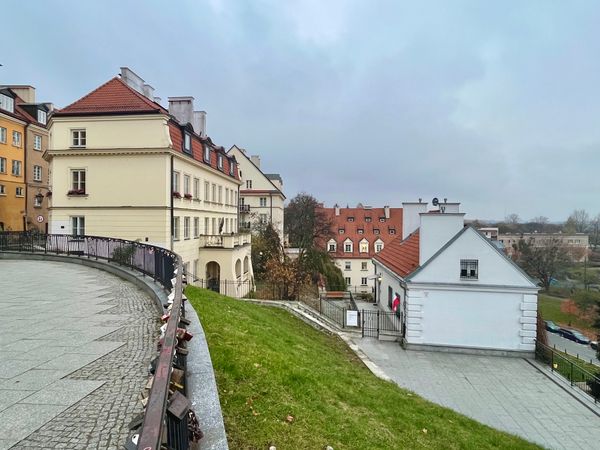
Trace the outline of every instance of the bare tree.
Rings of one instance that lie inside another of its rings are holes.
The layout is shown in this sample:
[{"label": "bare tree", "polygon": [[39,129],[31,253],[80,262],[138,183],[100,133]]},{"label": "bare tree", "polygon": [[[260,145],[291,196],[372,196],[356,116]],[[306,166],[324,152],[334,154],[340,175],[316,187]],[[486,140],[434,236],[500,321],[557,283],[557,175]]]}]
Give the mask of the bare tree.
[{"label": "bare tree", "polygon": [[517,225],[522,222],[518,214],[514,213],[511,213],[505,217],[505,222],[508,224],[513,225]]},{"label": "bare tree", "polygon": [[574,210],[568,218],[565,224],[565,231],[570,232],[583,233],[587,231],[590,224],[590,219],[588,213],[583,209],[577,209],[579,210]]},{"label": "bare tree", "polygon": [[568,266],[570,262],[569,257],[560,239],[554,238],[549,238],[541,245],[536,245],[532,238],[526,241],[521,239],[517,244],[513,245],[517,263],[532,277],[539,279],[545,290],[549,289],[552,280],[562,271]]},{"label": "bare tree", "polygon": [[590,236],[590,244],[595,250],[600,244],[600,213],[593,218],[590,222],[589,230]]}]

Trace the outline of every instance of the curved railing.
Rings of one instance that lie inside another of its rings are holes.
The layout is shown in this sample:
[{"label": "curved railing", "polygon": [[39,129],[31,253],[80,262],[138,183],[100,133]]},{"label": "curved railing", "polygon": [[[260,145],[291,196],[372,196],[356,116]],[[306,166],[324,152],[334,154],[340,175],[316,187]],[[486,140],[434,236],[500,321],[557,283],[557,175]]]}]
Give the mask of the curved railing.
[{"label": "curved railing", "polygon": [[[90,259],[109,261],[129,268],[152,278],[163,286],[170,293],[169,298],[168,318],[160,342],[158,354],[153,361],[154,372],[145,408],[143,422],[137,433],[137,448],[145,450],[160,450],[165,435],[169,449],[188,450],[191,436],[188,430],[188,415],[185,410],[187,402],[180,400],[176,406],[180,415],[176,418],[167,411],[175,391],[185,392],[185,367],[187,351],[182,343],[178,343],[177,334],[185,332],[183,299],[183,270],[180,256],[166,249],[144,243],[106,237],[90,236],[78,236],[21,232],[0,232],[0,252],[9,252],[66,255]],[[171,379],[176,358],[178,368],[183,368],[183,377],[174,385]]]}]

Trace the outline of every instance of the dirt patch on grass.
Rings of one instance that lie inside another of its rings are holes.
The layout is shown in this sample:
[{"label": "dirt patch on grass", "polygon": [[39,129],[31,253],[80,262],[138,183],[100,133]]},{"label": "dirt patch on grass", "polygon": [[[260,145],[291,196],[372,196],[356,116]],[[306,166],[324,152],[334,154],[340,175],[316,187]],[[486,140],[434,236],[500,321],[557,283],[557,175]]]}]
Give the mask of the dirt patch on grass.
[{"label": "dirt patch on grass", "polygon": [[[595,309],[591,308],[586,311],[581,311],[572,299],[567,299],[561,302],[560,309],[563,313],[570,315],[577,319],[579,323],[574,325],[570,322],[566,323],[560,323],[560,325],[572,327],[579,329],[586,336],[591,339],[595,339],[598,335],[598,331],[592,328],[591,325],[595,319],[596,313]],[[589,326],[582,326],[581,323],[585,323]]]}]

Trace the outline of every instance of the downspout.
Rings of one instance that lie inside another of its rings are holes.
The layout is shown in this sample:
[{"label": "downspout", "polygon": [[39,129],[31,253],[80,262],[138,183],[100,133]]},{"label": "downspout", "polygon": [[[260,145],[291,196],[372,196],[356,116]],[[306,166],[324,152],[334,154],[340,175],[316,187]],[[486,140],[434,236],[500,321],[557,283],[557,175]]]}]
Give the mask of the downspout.
[{"label": "downspout", "polygon": [[240,198],[240,184],[238,184],[237,193],[237,201],[236,199],[237,210],[236,215],[237,213],[237,227],[234,228],[237,228],[233,231],[237,234],[239,232],[240,220],[240,202],[239,204]]},{"label": "downspout", "polygon": [[271,191],[269,194],[270,200],[270,223],[273,224],[272,212],[273,212],[272,195]]},{"label": "downspout", "polygon": [[[27,224],[28,204],[29,190],[27,180],[28,182],[28,170],[27,163],[28,159],[27,144],[27,132],[29,124],[30,123],[26,123],[24,128],[23,145],[24,152],[23,169],[24,186],[25,196],[25,205],[24,214],[22,219],[23,223],[23,231],[27,231]],[[8,142],[8,135],[7,140]]]},{"label": "downspout", "polygon": [[173,231],[174,219],[174,212],[173,189],[173,181],[174,159],[172,153],[170,156],[170,215],[170,250],[173,251],[173,247],[174,243],[173,244],[174,235]]}]

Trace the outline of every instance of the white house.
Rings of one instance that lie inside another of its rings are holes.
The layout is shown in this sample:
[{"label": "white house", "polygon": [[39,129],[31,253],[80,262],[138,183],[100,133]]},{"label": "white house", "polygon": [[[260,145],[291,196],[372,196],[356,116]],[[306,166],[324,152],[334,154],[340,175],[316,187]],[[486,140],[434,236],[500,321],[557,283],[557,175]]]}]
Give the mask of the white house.
[{"label": "white house", "polygon": [[389,244],[373,258],[378,281],[378,303],[383,310],[390,310],[394,296],[398,295],[401,301],[399,311],[403,327],[402,334],[405,347],[411,349],[514,353],[518,354],[534,352],[535,347],[538,285],[487,238],[473,227],[464,225],[464,214],[458,211],[458,204],[441,211],[427,211],[427,203],[404,203],[403,237]]},{"label": "white house", "polygon": [[286,198],[283,192],[283,180],[279,174],[264,174],[261,169],[261,161],[258,155],[248,156],[245,150],[234,145],[228,150],[227,154],[236,158],[239,169],[239,175],[242,182],[239,202],[240,224],[249,229],[261,224],[271,223],[279,235],[280,241],[284,243],[284,202]]}]

